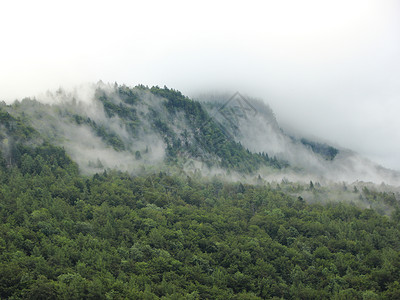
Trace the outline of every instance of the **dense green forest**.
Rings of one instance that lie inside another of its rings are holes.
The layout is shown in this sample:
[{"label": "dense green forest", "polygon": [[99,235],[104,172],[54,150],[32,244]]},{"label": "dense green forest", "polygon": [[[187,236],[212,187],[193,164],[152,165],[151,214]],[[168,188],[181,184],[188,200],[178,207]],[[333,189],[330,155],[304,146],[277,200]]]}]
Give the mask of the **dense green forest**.
[{"label": "dense green forest", "polygon": [[[257,185],[230,181],[220,175],[206,178],[195,172],[176,171],[184,153],[196,153],[199,144],[203,144],[218,157],[225,168],[251,173],[262,163],[276,169],[285,165],[263,153],[255,154],[223,135],[199,104],[183,96],[177,91],[155,87],[150,90],[168,100],[162,103],[172,116],[182,112],[193,122],[187,135],[199,134],[189,143],[184,135],[177,135],[156,111],[152,112],[155,127],[162,133],[168,149],[164,168],[136,174],[109,169],[90,175],[83,175],[79,165],[70,158],[65,149],[52,143],[50,139],[31,126],[32,117],[21,112],[15,116],[0,108],[0,299],[314,299],[400,299],[400,210],[396,194],[371,187],[338,185],[335,192],[317,182],[306,184],[292,183],[286,180],[278,183],[269,183],[260,178]],[[140,118],[132,107],[139,99],[131,89],[118,87],[119,98],[126,104],[115,105],[100,89],[97,94],[109,116],[123,116],[132,135],[137,134]],[[58,113],[78,124],[85,124],[116,151],[125,151],[127,143],[99,122],[78,115],[72,110],[66,109]],[[314,150],[333,158],[337,153],[328,146],[305,141]],[[221,134],[221,143],[213,144],[209,141]],[[28,103],[14,103],[14,112]],[[207,125],[199,132],[195,130],[206,121]],[[135,152],[136,159],[140,162],[142,153]]]},{"label": "dense green forest", "polygon": [[[399,211],[395,202],[387,200],[394,209],[392,216],[382,215],[371,209],[362,209],[347,203],[308,204],[300,197],[291,196],[279,187],[250,185],[225,182],[217,178],[209,179],[193,178],[161,173],[135,177],[126,173],[111,171],[87,177],[80,175],[76,164],[70,160],[63,149],[46,144],[36,147],[16,145],[18,154],[11,167],[2,159],[0,171],[0,298],[5,299],[82,299],[254,299],[273,298],[300,299],[376,299],[381,298],[394,299],[400,297],[400,251]],[[375,193],[374,198],[389,198],[386,193]]]}]

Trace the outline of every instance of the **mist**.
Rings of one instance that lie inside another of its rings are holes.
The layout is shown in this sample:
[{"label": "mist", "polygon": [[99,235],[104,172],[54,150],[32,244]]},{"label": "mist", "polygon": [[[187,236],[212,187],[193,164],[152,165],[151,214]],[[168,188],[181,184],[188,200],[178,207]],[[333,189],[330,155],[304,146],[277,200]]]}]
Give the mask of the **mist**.
[{"label": "mist", "polygon": [[41,0],[33,2],[25,1],[4,2],[0,6],[0,34],[2,38],[0,53],[0,99],[9,102],[26,97],[34,97],[48,90],[55,90],[61,86],[67,90],[82,83],[102,81],[123,83],[132,86],[138,84],[167,86],[177,89],[190,96],[194,96],[203,91],[216,90],[239,91],[262,99],[272,107],[281,126],[287,129],[293,128],[353,150],[388,168],[400,170],[400,118],[398,118],[400,85],[400,3],[394,0],[342,1],[253,1],[249,3],[222,1],[215,3],[210,1],[194,4],[181,1],[164,2],[160,1],[135,2],[127,1],[79,1],[57,2]]},{"label": "mist", "polygon": [[[49,91],[40,95],[35,99],[26,98],[11,105],[1,104],[3,109],[20,118],[39,132],[40,136],[65,149],[68,154],[78,165],[82,174],[93,174],[112,169],[127,172],[133,175],[141,175],[160,171],[198,178],[217,178],[228,181],[256,184],[287,184],[290,189],[293,183],[303,186],[312,181],[332,190],[323,196],[334,199],[337,195],[335,186],[339,183],[355,186],[370,184],[378,185],[384,182],[387,191],[397,191],[400,186],[400,173],[384,168],[353,151],[330,143],[325,140],[302,135],[301,131],[294,132],[282,129],[272,108],[261,100],[238,94],[229,101],[230,94],[205,93],[195,98],[219,128],[223,128],[223,135],[229,140],[233,140],[253,153],[266,153],[268,157],[265,164],[257,162],[259,168],[251,170],[225,166],[221,163],[223,159],[213,145],[217,142],[217,149],[224,149],[224,140],[218,147],[218,140],[214,140],[210,145],[196,137],[199,132],[205,130],[203,121],[199,123],[179,105],[189,105],[190,101],[175,100],[176,109],[171,109],[170,100],[161,96],[168,90],[156,88],[150,89],[140,86],[132,88],[122,85],[100,83],[81,85],[71,90],[59,89],[53,92]],[[308,201],[314,201],[315,194],[306,192],[299,194]],[[345,194],[349,201],[359,202],[359,195]],[[171,154],[175,146],[170,145],[179,145],[177,154]]]},{"label": "mist", "polygon": [[165,155],[166,146],[162,138],[153,129],[147,118],[149,112],[148,105],[154,110],[162,110],[161,99],[154,99],[153,95],[144,92],[140,93],[140,103],[134,107],[138,113],[140,125],[134,134],[128,130],[126,123],[117,115],[110,116],[106,113],[103,103],[95,97],[96,90],[106,94],[109,100],[117,104],[122,102],[115,93],[114,86],[101,83],[79,86],[70,91],[59,89],[55,92],[48,92],[40,95],[36,100],[27,98],[6,108],[11,113],[23,119],[38,131],[42,135],[57,145],[63,147],[75,162],[79,165],[80,171],[84,174],[93,174],[108,169],[114,169],[128,172],[132,174],[138,174],[163,162]]},{"label": "mist", "polygon": [[267,153],[270,158],[276,158],[289,163],[290,167],[271,172],[269,168],[258,170],[262,177],[268,181],[285,181],[306,183],[310,181],[318,181],[325,184],[330,184],[341,181],[351,183],[359,181],[379,184],[383,182],[395,186],[400,186],[400,173],[385,168],[352,150],[318,137],[310,136],[298,129],[297,130],[282,128],[272,108],[259,99],[255,99],[247,95],[234,96],[215,93],[209,94],[201,94],[196,98],[216,121],[221,125],[228,136],[254,153]]}]

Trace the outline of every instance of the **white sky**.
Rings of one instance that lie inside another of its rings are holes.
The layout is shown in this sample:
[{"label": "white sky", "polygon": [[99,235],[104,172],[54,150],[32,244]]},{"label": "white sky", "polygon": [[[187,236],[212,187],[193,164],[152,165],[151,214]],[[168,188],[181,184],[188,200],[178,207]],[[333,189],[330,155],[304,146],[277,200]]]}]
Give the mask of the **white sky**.
[{"label": "white sky", "polygon": [[0,0],[0,100],[8,101],[34,95],[63,86],[67,88],[87,82],[115,82],[128,84],[166,85],[191,95],[211,89],[234,90],[263,99],[271,105],[281,123],[357,151],[389,168],[400,169],[400,0],[344,0],[325,1],[321,0],[231,1],[68,1],[37,1]]}]

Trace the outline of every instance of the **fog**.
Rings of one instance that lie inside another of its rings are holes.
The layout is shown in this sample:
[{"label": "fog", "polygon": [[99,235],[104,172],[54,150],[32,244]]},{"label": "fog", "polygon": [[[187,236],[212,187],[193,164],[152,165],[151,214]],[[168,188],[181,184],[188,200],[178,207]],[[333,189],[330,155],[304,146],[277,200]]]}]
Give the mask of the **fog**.
[{"label": "fog", "polygon": [[209,90],[237,91],[262,99],[270,104],[280,125],[286,129],[325,139],[343,147],[352,149],[388,168],[400,170],[400,100],[400,2],[395,0],[313,1],[252,1],[248,2],[222,1],[217,2],[203,1],[195,4],[185,1],[3,1],[0,5],[0,99],[10,102],[17,98],[38,95],[62,86],[67,89],[82,83],[99,81],[124,83],[128,85],[167,85],[192,97]]},{"label": "fog", "polygon": [[[63,147],[71,157],[79,166],[81,172],[85,174],[93,174],[108,169],[116,169],[128,172],[132,174],[140,174],[149,169],[159,167],[164,161],[166,145],[160,136],[153,130],[151,125],[148,121],[149,108],[164,114],[166,109],[161,104],[162,99],[147,92],[138,91],[141,101],[133,109],[138,112],[138,120],[140,124],[134,134],[128,131],[126,123],[117,115],[110,116],[106,114],[103,104],[94,96],[97,89],[105,93],[110,101],[117,104],[122,102],[116,94],[113,85],[98,84],[82,85],[70,91],[60,89],[55,92],[48,92],[40,95],[36,100],[26,99],[14,106],[9,106],[5,108],[12,114],[23,118],[43,136],[49,139],[55,144]],[[114,146],[110,146],[110,137],[114,142]]]}]

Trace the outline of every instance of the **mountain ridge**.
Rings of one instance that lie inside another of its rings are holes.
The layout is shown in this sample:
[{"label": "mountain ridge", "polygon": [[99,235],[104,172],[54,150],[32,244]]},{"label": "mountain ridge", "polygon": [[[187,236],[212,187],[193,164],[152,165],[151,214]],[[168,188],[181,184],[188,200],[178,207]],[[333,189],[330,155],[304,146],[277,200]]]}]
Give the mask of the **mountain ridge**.
[{"label": "mountain ridge", "polygon": [[95,173],[108,168],[114,168],[134,172],[139,172],[144,169],[158,168],[166,162],[174,164],[185,171],[200,171],[211,173],[213,169],[226,174],[236,172],[240,174],[259,175],[267,180],[269,175],[279,173],[284,177],[294,181],[300,178],[353,182],[358,180],[399,185],[399,173],[379,166],[350,151],[304,137],[292,136],[281,129],[271,108],[261,101],[242,96],[237,93],[230,98],[221,95],[207,96],[194,100],[173,89],[139,85],[133,88],[123,85],[99,83],[69,92],[60,89],[54,93],[49,92],[37,100],[27,98],[9,105],[1,104],[3,110],[27,123],[42,136],[59,146],[64,147],[73,160],[77,162],[83,172]]}]

